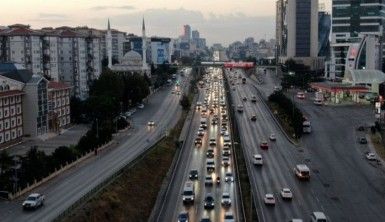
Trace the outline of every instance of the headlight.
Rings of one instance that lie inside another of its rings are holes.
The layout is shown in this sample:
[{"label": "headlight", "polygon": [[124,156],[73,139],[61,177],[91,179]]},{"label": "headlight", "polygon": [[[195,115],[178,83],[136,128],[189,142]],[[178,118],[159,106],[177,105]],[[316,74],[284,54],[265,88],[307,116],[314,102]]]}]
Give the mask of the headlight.
[{"label": "headlight", "polygon": [[184,198],[183,196],[183,200],[186,200],[185,196]]}]

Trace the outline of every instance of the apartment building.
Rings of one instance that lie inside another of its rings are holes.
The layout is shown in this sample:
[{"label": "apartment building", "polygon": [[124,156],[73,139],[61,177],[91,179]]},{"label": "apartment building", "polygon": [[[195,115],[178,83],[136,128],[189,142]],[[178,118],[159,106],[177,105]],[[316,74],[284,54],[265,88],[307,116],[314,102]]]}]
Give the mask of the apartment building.
[{"label": "apartment building", "polygon": [[71,123],[70,116],[70,103],[71,87],[65,83],[50,81],[48,84],[48,127],[50,132],[60,133],[61,130],[68,127]]}]

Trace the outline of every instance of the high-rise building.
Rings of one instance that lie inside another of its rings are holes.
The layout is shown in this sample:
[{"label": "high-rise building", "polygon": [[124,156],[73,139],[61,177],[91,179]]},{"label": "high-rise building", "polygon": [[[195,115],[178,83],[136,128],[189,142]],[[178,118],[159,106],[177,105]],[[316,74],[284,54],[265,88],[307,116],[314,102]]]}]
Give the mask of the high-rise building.
[{"label": "high-rise building", "polygon": [[276,28],[277,42],[280,49],[280,62],[284,62],[288,59],[293,59],[308,66],[312,69],[318,69],[323,66],[322,63],[318,57],[318,0],[282,0],[277,2],[277,26]]},{"label": "high-rise building", "polygon": [[193,41],[194,40],[196,40],[200,38],[200,34],[199,31],[195,30],[194,29],[191,33]]},{"label": "high-rise building", "polygon": [[[364,35],[369,35],[384,36],[384,24],[385,14],[383,13],[385,9],[385,1],[381,0],[360,1],[356,0],[340,0],[332,2],[332,24],[331,47],[331,64],[330,73],[326,74],[330,78],[341,78],[344,76],[348,50],[351,44],[361,42]],[[380,56],[382,56],[382,52]]]},{"label": "high-rise building", "polygon": [[191,39],[191,26],[189,25],[184,25],[183,28],[183,37],[185,41],[190,41]]},{"label": "high-rise building", "polygon": [[329,58],[330,56],[330,43],[329,39],[331,28],[331,15],[328,13],[324,11],[320,11],[319,13],[318,30],[318,45],[319,43],[318,52],[318,56],[321,57]]}]

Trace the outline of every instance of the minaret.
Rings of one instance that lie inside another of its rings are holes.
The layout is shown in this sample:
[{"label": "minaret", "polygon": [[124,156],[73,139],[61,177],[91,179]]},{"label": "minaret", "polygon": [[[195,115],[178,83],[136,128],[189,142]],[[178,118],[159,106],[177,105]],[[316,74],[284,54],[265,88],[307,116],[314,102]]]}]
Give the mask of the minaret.
[{"label": "minaret", "polygon": [[142,26],[142,70],[144,74],[147,68],[146,55],[146,53],[147,49],[145,27],[145,22],[143,17]]},{"label": "minaret", "polygon": [[108,63],[108,68],[110,68],[111,70],[112,64],[112,35],[111,33],[110,22],[108,18],[108,26],[106,40],[107,49]]}]

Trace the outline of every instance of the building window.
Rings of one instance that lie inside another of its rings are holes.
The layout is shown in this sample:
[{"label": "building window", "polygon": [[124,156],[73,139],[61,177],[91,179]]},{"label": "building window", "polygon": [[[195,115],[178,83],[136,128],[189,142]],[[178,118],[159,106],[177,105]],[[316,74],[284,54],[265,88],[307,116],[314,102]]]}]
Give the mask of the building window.
[{"label": "building window", "polygon": [[11,134],[11,138],[14,139],[16,138],[16,130],[12,130]]},{"label": "building window", "polygon": [[22,125],[22,120],[20,116],[18,117],[17,118],[17,124],[18,126]]},{"label": "building window", "polygon": [[18,137],[21,137],[23,132],[22,129],[23,128],[18,128],[17,132],[18,130]]},{"label": "building window", "polygon": [[10,112],[11,116],[14,116],[15,114],[15,107],[13,106],[11,107],[10,108]]},{"label": "building window", "polygon": [[16,126],[16,121],[13,117],[11,120],[11,126],[12,128]]},{"label": "building window", "polygon": [[4,121],[4,127],[5,129],[9,129],[10,127],[9,123],[9,119],[8,119]]},{"label": "building window", "polygon": [[21,105],[17,105],[16,109],[16,113],[19,114],[21,114]]},{"label": "building window", "polygon": [[0,109],[0,119],[3,118],[3,109]]},{"label": "building window", "polygon": [[0,121],[0,131],[4,130],[3,129],[3,121]]},{"label": "building window", "polygon": [[8,105],[9,100],[7,99],[9,98],[4,98],[3,100],[3,104],[6,105]]},{"label": "building window", "polygon": [[5,142],[9,141],[10,139],[10,134],[8,130],[6,133],[5,131]]},{"label": "building window", "polygon": [[4,110],[4,116],[5,118],[9,116],[9,109],[7,108],[5,109]]}]

